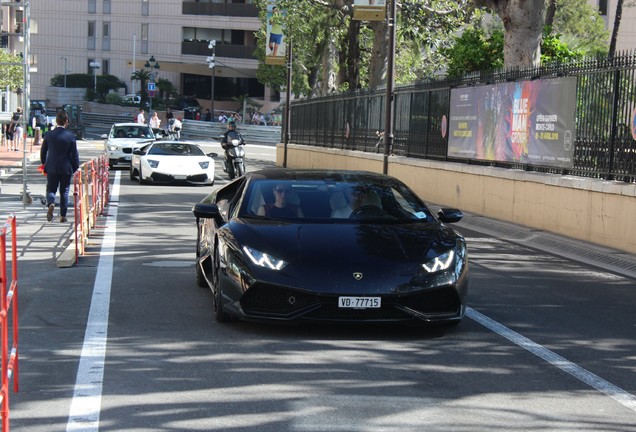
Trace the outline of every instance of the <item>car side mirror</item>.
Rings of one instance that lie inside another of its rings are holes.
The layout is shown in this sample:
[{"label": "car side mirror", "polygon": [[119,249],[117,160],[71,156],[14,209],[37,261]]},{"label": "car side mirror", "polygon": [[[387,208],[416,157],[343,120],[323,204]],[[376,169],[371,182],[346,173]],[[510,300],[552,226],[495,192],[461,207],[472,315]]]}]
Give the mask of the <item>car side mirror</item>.
[{"label": "car side mirror", "polygon": [[193,212],[196,218],[213,218],[220,217],[219,209],[216,204],[204,203],[197,203],[192,209]]},{"label": "car side mirror", "polygon": [[454,223],[459,221],[463,218],[463,214],[460,210],[456,209],[446,208],[441,208],[438,212],[438,219],[445,223]]}]

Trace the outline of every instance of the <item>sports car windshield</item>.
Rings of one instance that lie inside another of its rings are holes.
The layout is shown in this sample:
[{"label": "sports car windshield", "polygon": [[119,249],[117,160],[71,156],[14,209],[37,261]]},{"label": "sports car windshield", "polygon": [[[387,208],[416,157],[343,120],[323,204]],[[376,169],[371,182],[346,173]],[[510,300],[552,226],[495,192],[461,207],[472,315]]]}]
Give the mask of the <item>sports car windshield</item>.
[{"label": "sports car windshield", "polygon": [[409,188],[399,181],[378,181],[373,179],[357,181],[305,180],[283,180],[259,179],[251,182],[246,191],[239,213],[239,217],[261,217],[265,219],[307,221],[360,221],[376,223],[397,223],[431,221],[435,220],[428,208]]},{"label": "sports car windshield", "polygon": [[187,144],[171,142],[169,143],[156,143],[152,145],[148,152],[148,155],[157,155],[180,156],[205,156],[204,152],[195,144]]}]

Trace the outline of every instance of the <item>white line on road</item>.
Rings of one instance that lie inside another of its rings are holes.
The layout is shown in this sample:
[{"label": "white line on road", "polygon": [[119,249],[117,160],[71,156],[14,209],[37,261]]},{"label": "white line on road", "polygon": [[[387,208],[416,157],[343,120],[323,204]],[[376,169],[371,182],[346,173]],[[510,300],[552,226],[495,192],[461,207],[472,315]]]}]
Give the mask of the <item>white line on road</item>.
[{"label": "white line on road", "polygon": [[121,172],[117,170],[110,197],[109,214],[107,218],[106,225],[93,291],[91,303],[79,365],[67,425],[67,431],[98,432],[99,424],[104,368],[106,350],[113,263],[116,238],[117,205],[112,203],[118,202],[119,188]]},{"label": "white line on road", "polygon": [[636,396],[607,381],[540,345],[480,313],[471,308],[467,308],[465,315],[487,328],[560,369],[595,389],[609,396],[618,402],[631,410],[636,411]]}]

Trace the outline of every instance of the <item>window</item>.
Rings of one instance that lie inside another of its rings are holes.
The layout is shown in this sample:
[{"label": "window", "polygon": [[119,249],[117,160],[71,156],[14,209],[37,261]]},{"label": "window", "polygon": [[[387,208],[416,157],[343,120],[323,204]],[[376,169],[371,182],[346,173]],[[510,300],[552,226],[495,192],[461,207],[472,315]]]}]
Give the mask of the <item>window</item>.
[{"label": "window", "polygon": [[148,52],[149,27],[147,23],[141,25],[141,41],[140,52],[143,54],[147,54]]},{"label": "window", "polygon": [[102,50],[106,51],[110,51],[110,22],[103,22],[102,25]]},{"label": "window", "polygon": [[102,59],[101,64],[101,66],[102,74],[106,75],[110,73],[109,69],[109,60],[107,59]]},{"label": "window", "polygon": [[111,14],[111,0],[103,0],[103,14]]},{"label": "window", "polygon": [[141,9],[141,15],[144,16],[148,16],[149,14],[149,0],[142,0]]},{"label": "window", "polygon": [[607,0],[599,0],[599,11],[602,16],[606,16],[607,14],[608,5],[607,4]]},{"label": "window", "polygon": [[96,48],[96,22],[94,21],[88,21],[87,32],[87,49],[90,50],[95,50]]},{"label": "window", "polygon": [[97,7],[96,4],[96,0],[88,0],[88,13],[91,14],[95,14],[96,12]]}]

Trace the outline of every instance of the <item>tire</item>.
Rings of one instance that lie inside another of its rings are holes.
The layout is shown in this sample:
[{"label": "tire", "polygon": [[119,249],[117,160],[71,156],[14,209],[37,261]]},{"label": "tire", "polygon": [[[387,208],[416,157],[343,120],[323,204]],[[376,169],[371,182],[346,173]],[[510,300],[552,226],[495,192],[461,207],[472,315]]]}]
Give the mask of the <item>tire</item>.
[{"label": "tire", "polygon": [[134,170],[132,164],[131,165],[129,172],[129,176],[131,181],[134,180]]},{"label": "tire", "polygon": [[142,169],[141,164],[140,164],[138,172],[138,180],[140,185],[143,185],[145,183],[143,179],[142,173]]},{"label": "tire", "polygon": [[222,323],[231,321],[231,318],[229,314],[223,310],[222,303],[222,288],[220,282],[219,274],[220,266],[220,260],[219,256],[218,247],[215,247],[214,258],[212,272],[213,281],[214,289],[213,287],[214,303],[214,312],[216,321]]},{"label": "tire", "polygon": [[236,167],[237,175],[238,177],[242,177],[245,173],[245,170],[243,162]]},{"label": "tire", "polygon": [[202,288],[209,288],[202,269],[198,259],[195,263],[195,279],[198,286]]}]

